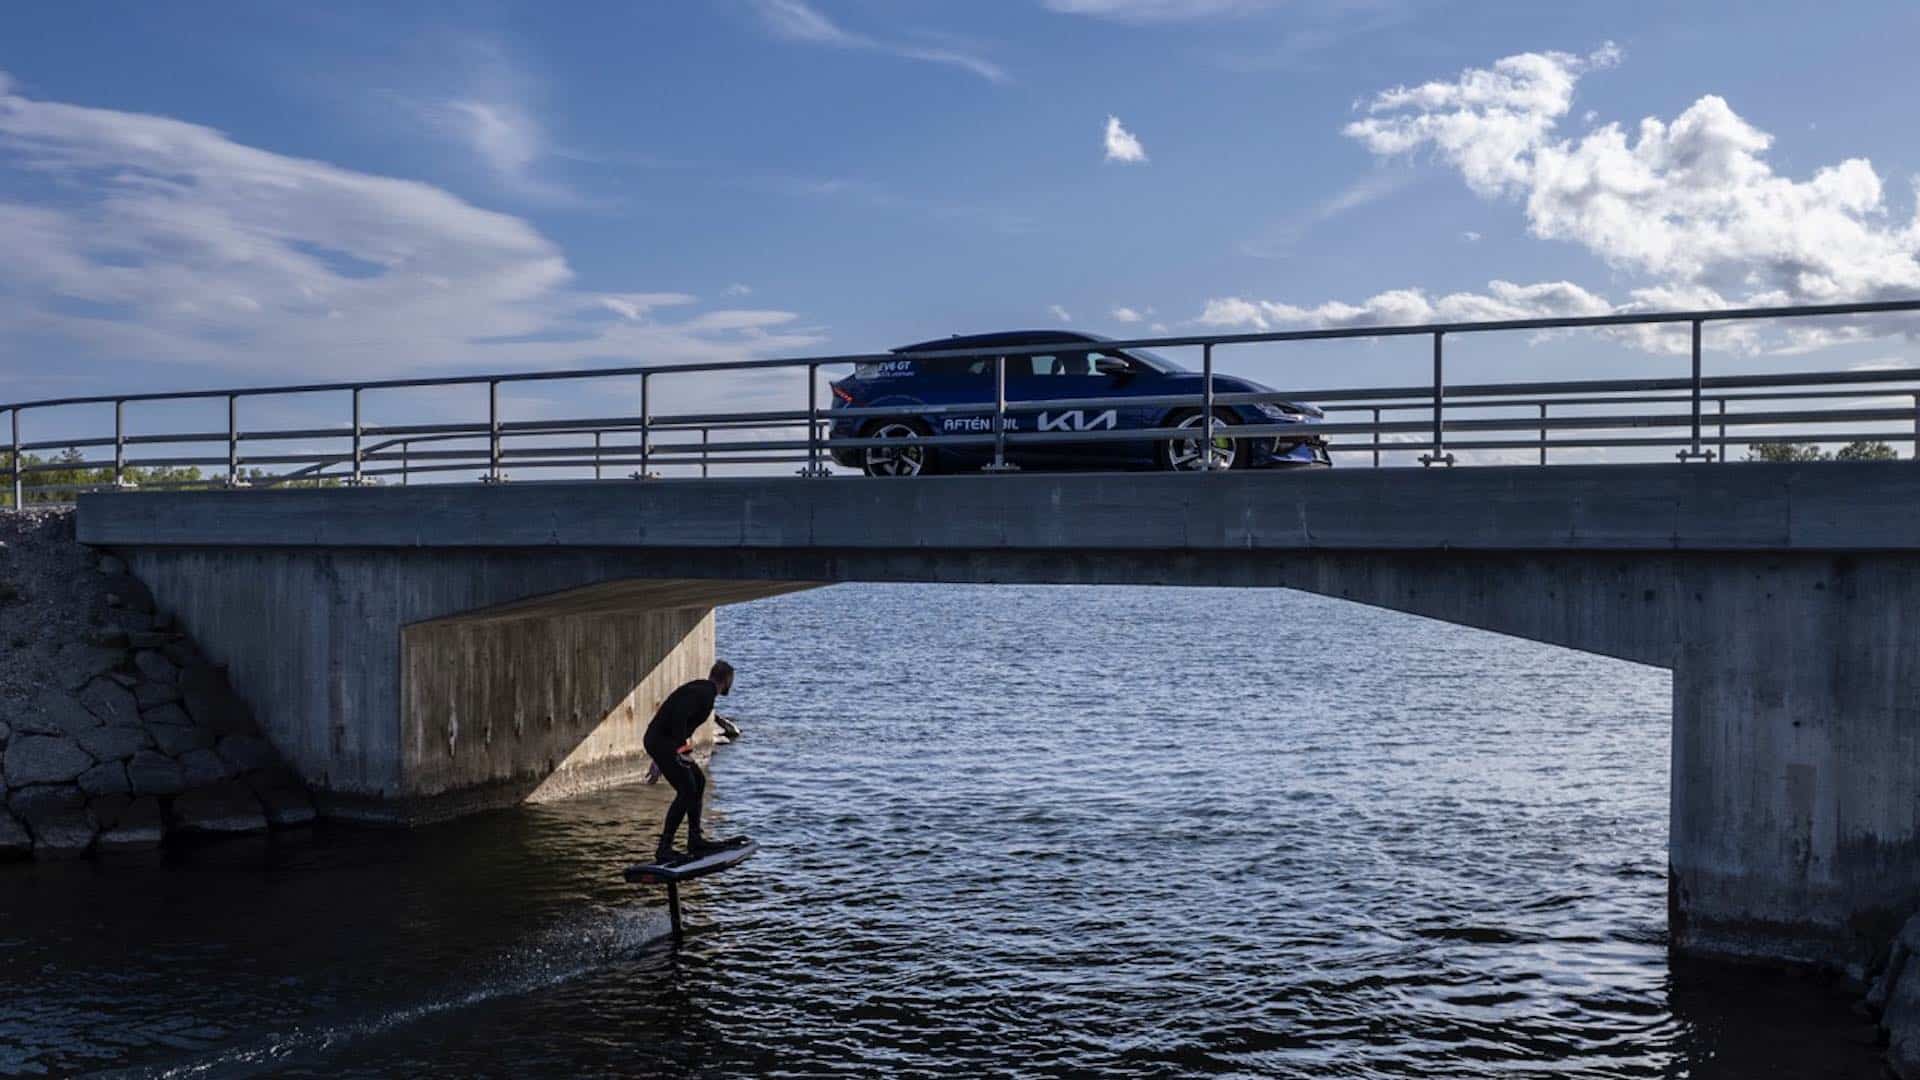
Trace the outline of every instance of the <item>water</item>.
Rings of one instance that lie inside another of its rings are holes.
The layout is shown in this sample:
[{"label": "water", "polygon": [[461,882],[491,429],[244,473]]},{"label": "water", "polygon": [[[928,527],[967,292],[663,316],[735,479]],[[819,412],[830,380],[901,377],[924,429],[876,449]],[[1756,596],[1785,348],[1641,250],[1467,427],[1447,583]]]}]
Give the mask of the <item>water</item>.
[{"label": "water", "polygon": [[747,737],[718,754],[713,819],[720,832],[751,832],[764,847],[745,867],[686,889],[690,938],[671,949],[660,892],[625,886],[617,870],[650,846],[663,792],[636,787],[409,833],[328,829],[126,862],[8,869],[0,888],[0,1071],[61,1075],[107,1069],[162,1076],[911,1075],[1401,1077],[1879,1077],[1878,1056],[1846,993],[1814,981],[1670,966],[1664,928],[1669,681],[1664,672],[1280,591],[844,586],[724,611],[720,639],[742,674],[732,702]]}]

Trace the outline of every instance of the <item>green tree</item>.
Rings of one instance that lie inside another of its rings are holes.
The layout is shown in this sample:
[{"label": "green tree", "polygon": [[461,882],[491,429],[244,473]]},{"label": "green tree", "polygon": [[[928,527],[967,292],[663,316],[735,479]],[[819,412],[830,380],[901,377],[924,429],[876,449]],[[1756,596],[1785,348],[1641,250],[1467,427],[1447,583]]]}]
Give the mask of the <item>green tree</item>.
[{"label": "green tree", "polygon": [[1802,462],[1827,460],[1827,454],[1816,445],[1811,443],[1761,443],[1750,445],[1746,460],[1779,463]]},{"label": "green tree", "polygon": [[1899,456],[1896,450],[1887,443],[1875,441],[1856,441],[1840,449],[1834,456],[1834,460],[1847,461],[1863,461],[1894,460]]}]

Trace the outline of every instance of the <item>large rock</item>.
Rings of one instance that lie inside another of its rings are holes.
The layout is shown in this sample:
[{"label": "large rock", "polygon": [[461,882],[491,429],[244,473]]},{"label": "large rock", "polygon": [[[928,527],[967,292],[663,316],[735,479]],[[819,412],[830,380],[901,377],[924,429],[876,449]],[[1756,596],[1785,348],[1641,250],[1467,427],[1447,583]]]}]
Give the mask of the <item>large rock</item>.
[{"label": "large rock", "polygon": [[217,751],[220,756],[231,765],[235,773],[246,773],[273,768],[279,764],[279,758],[269,743],[258,737],[242,735],[229,735],[218,740]]},{"label": "large rock", "polygon": [[156,629],[156,618],[151,614],[123,607],[113,607],[100,610],[97,614],[102,621],[129,633]]},{"label": "large rock", "polygon": [[64,858],[81,856],[91,845],[99,829],[87,807],[85,795],[75,786],[60,784],[45,785],[14,791],[9,799],[9,807],[26,825],[33,838],[35,855],[40,858]]},{"label": "large rock", "polygon": [[93,679],[109,672],[127,661],[128,653],[123,649],[73,642],[64,647],[55,655],[54,672],[62,687],[71,690],[78,690]]},{"label": "large rock", "polygon": [[201,665],[186,670],[181,676],[180,684],[187,711],[197,724],[207,727],[218,735],[255,735],[259,733],[248,706],[231,689],[223,673],[213,666]]},{"label": "large rock", "polygon": [[94,760],[73,738],[65,736],[23,735],[9,741],[4,757],[4,771],[8,788],[18,788],[33,784],[68,783],[94,765]]},{"label": "large rock", "polygon": [[247,782],[263,805],[268,819],[276,829],[310,825],[318,816],[307,792],[297,779],[282,769],[250,775]]},{"label": "large rock", "polygon": [[109,603],[116,607],[152,614],[155,610],[154,600],[150,591],[143,582],[129,574],[108,575],[103,583],[105,592],[119,601],[116,605],[110,598]]},{"label": "large rock", "polygon": [[233,771],[230,765],[211,749],[196,749],[181,755],[178,760],[183,772],[184,782],[188,789],[192,789],[217,785],[231,778]]},{"label": "large rock", "polygon": [[192,643],[174,634],[173,639],[162,648],[164,655],[182,670],[194,667],[206,665],[206,661]]},{"label": "large rock", "polygon": [[181,705],[174,703],[163,703],[150,708],[142,707],[141,718],[143,723],[150,726],[168,726],[191,727],[193,723],[192,719]]},{"label": "large rock", "polygon": [[182,727],[171,725],[153,725],[148,728],[160,750],[171,757],[181,757],[191,752],[205,750],[214,746],[215,740],[211,732],[197,727]]},{"label": "large rock", "polygon": [[23,825],[8,812],[0,809],[0,859],[14,860],[31,857],[33,846],[31,835]]},{"label": "large rock", "polygon": [[[137,707],[143,711],[180,701],[182,696],[177,685],[140,681],[134,690]],[[190,722],[181,709],[181,723]]]},{"label": "large rock", "polygon": [[81,790],[91,796],[129,793],[131,789],[125,766],[121,761],[110,761],[95,766],[78,776],[78,784]]},{"label": "large rock", "polygon": [[179,670],[164,654],[155,650],[145,649],[137,651],[133,654],[134,667],[145,680],[166,684],[178,682]]},{"label": "large rock", "polygon": [[59,690],[49,689],[38,694],[25,714],[15,719],[15,725],[23,732],[37,734],[72,734],[98,727],[101,722],[75,696]]},{"label": "large rock", "polygon": [[1888,962],[1868,996],[1868,1004],[1880,1010],[1880,1020],[1888,1035],[1888,1062],[1893,1072],[1904,1080],[1920,1079],[1920,964],[1914,961],[1915,954],[1920,951],[1920,914],[1916,914],[1905,923],[1892,945]]},{"label": "large rock", "polygon": [[262,806],[246,785],[236,781],[188,792],[175,799],[172,806],[173,826],[181,832],[224,834],[258,832],[266,830],[268,825]]},{"label": "large rock", "polygon": [[164,838],[164,827],[159,801],[152,797],[136,798],[118,808],[111,825],[101,820],[102,831],[96,842],[97,849],[103,852],[145,850],[159,847]]},{"label": "large rock", "polygon": [[99,762],[120,761],[130,758],[135,752],[155,745],[153,739],[144,729],[137,727],[102,727],[79,733],[74,737],[80,746],[91,756]]},{"label": "large rock", "polygon": [[132,792],[137,795],[174,795],[184,790],[184,777],[180,766],[173,760],[154,750],[143,750],[136,753],[127,764],[127,771]]},{"label": "large rock", "polygon": [[94,716],[106,724],[131,726],[139,724],[139,710],[134,694],[111,679],[95,678],[84,687],[79,696],[80,703]]}]

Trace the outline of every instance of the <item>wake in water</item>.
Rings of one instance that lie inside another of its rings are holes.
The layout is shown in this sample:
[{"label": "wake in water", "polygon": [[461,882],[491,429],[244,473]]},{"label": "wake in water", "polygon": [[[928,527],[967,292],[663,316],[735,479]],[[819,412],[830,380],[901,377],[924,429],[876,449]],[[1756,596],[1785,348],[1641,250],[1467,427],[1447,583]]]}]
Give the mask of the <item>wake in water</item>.
[{"label": "wake in water", "polygon": [[313,1056],[441,1014],[561,985],[612,965],[638,960],[657,950],[664,955],[672,932],[665,913],[655,908],[634,906],[599,910],[582,925],[554,926],[534,941],[512,949],[465,977],[449,980],[449,984],[470,987],[463,992],[400,1007],[381,1010],[374,1015],[323,1022],[261,1037],[243,1046],[221,1050],[191,1063],[106,1072],[99,1076],[134,1078],[242,1077],[274,1071],[294,1056]]}]

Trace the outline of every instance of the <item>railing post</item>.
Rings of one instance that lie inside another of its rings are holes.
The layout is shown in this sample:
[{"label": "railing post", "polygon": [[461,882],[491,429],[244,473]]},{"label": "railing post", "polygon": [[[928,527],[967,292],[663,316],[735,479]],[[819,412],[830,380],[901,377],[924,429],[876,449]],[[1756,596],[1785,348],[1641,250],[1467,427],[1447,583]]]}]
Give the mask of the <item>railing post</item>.
[{"label": "railing post", "polygon": [[1547,402],[1541,402],[1538,406],[1541,424],[1539,434],[1539,465],[1547,465],[1548,443],[1548,436],[1546,422],[1548,415],[1548,406]]},{"label": "railing post", "polygon": [[[1914,415],[1914,446],[1913,459],[1916,463],[1920,463],[1920,394],[1914,394],[1914,401],[1915,410]],[[17,463],[17,448],[16,450],[16,465]],[[16,448],[18,440],[16,434]]]},{"label": "railing post", "polygon": [[497,483],[503,479],[501,465],[501,430],[499,412],[499,380],[489,380],[489,469],[485,478],[486,482]]},{"label": "railing post", "polygon": [[1436,464],[1454,465],[1454,456],[1444,451],[1443,417],[1444,397],[1444,375],[1443,332],[1437,330],[1433,335],[1432,361],[1433,365],[1432,446],[1429,453],[1421,456],[1420,461],[1425,466]]},{"label": "railing post", "polygon": [[642,373],[641,380],[641,464],[638,479],[649,479],[650,456],[650,373]]},{"label": "railing post", "polygon": [[1375,407],[1371,410],[1373,415],[1372,446],[1372,463],[1374,468],[1379,468],[1381,461],[1381,432],[1380,428],[1382,416],[1382,409]]},{"label": "railing post", "polygon": [[601,459],[602,431],[596,430],[593,434],[594,456],[594,478],[598,480],[602,479],[602,463]]},{"label": "railing post", "polygon": [[12,506],[16,511],[24,509],[20,420],[20,409],[16,407],[10,410],[11,426],[11,474]]},{"label": "railing post", "polygon": [[402,449],[402,486],[408,486],[410,478],[410,441],[403,441],[401,445]]},{"label": "railing post", "polygon": [[116,489],[126,486],[124,475],[125,467],[124,400],[115,399],[114,404],[114,422],[115,428],[113,484]]},{"label": "railing post", "polygon": [[[1718,426],[1718,437],[1717,456],[1714,460],[1718,463],[1724,463],[1727,458],[1726,425],[1726,398],[1717,398]],[[1920,395],[1916,395],[1916,430],[1920,432]]]},{"label": "railing post", "polygon": [[357,486],[364,484],[363,467],[363,437],[361,403],[361,388],[356,387],[351,390],[352,412],[352,485]]},{"label": "railing post", "polygon": [[703,479],[708,478],[709,460],[709,428],[702,426],[701,431],[701,451],[700,474]]},{"label": "railing post", "polygon": [[818,390],[818,364],[809,364],[807,368],[808,390],[808,463],[800,473],[804,476],[826,476],[830,473],[821,461],[819,431]]},{"label": "railing post", "polygon": [[1213,344],[1203,344],[1203,386],[1202,393],[1203,405],[1202,430],[1203,440],[1199,448],[1201,456],[1200,471],[1211,471],[1214,467],[1214,444],[1213,440],[1214,422]]},{"label": "railing post", "polygon": [[1006,409],[1006,357],[998,354],[995,358],[995,407],[993,424],[994,442],[993,459],[984,471],[993,472],[1015,471],[1017,467],[1006,462],[1005,447]]},{"label": "railing post", "polygon": [[227,394],[228,433],[228,460],[226,485],[231,488],[242,486],[242,481],[239,472],[237,417],[237,394]]},{"label": "railing post", "polygon": [[[1699,318],[1690,321],[1691,333],[1691,446],[1677,455],[1682,462],[1694,459],[1714,461],[1714,454],[1703,450],[1701,442],[1702,430],[1702,322]],[[1724,445],[1720,451],[1724,455]]]}]

